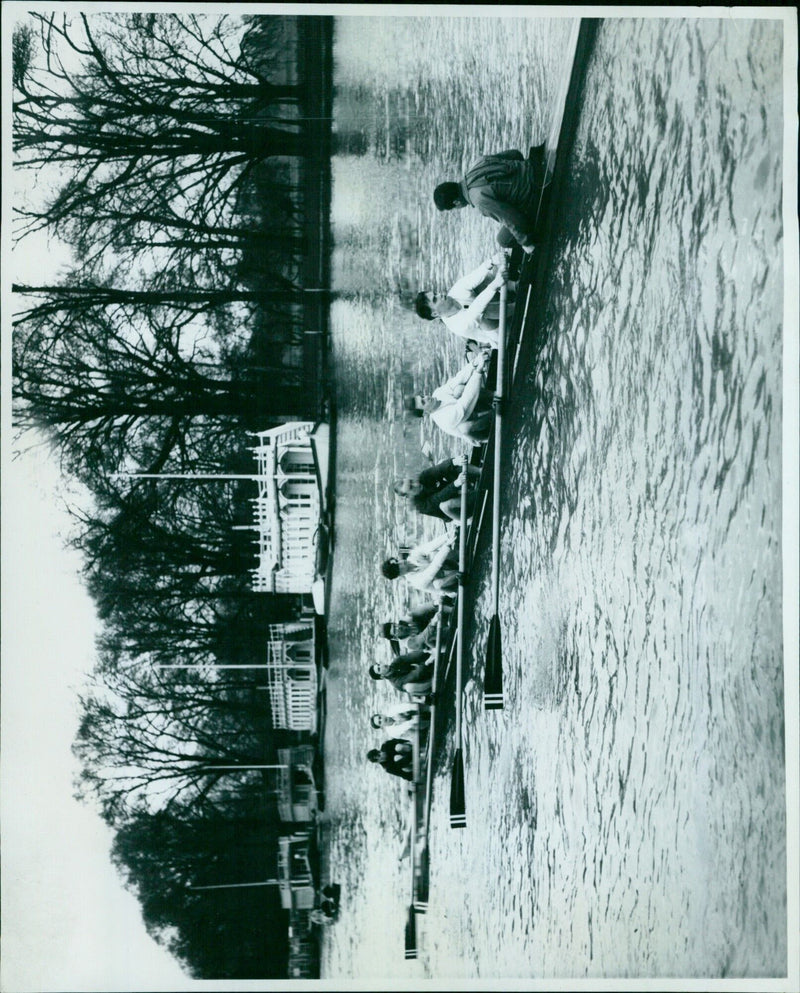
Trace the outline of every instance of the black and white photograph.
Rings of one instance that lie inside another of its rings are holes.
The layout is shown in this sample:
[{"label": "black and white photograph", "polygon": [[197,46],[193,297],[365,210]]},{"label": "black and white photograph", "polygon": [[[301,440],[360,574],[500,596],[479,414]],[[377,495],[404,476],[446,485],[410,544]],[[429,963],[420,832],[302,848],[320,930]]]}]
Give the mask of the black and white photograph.
[{"label": "black and white photograph", "polygon": [[3,4],[2,403],[2,991],[215,989],[800,989],[798,726],[798,39],[795,7],[593,7],[9,2]]}]

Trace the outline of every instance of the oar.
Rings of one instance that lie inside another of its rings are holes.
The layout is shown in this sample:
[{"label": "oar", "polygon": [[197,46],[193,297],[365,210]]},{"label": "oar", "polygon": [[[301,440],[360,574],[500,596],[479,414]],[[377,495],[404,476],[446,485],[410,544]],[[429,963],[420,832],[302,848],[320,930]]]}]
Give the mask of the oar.
[{"label": "oar", "polygon": [[405,930],[405,959],[417,959],[417,953],[416,915],[413,904],[409,909],[408,919]]},{"label": "oar", "polygon": [[511,377],[512,385],[516,378],[516,371],[520,353],[524,337],[524,332],[526,325],[527,316],[531,295],[532,286],[529,282],[527,289],[525,305],[522,320],[519,326],[520,332],[518,337]]},{"label": "oar", "polygon": [[408,919],[405,931],[405,959],[417,959],[417,941],[415,916],[416,866],[416,842],[418,803],[418,789],[420,754],[420,707],[417,703],[417,722],[416,733],[413,741],[412,784],[411,837],[410,854],[411,876],[411,898]]},{"label": "oar", "polygon": [[415,905],[418,911],[424,913],[427,909],[429,894],[429,850],[428,846],[430,809],[432,790],[433,760],[432,753],[435,731],[436,705],[440,659],[441,657],[443,619],[441,601],[437,613],[437,627],[433,674],[431,689],[432,698],[426,752],[426,784],[424,805],[423,844],[420,852],[419,873]]},{"label": "oar", "polygon": [[414,907],[418,913],[425,914],[427,911],[429,896],[429,880],[430,876],[429,863],[429,851],[426,840],[424,846],[420,851],[418,865],[418,872],[416,896]]},{"label": "oar", "polygon": [[494,466],[492,520],[492,576],[493,614],[489,629],[484,680],[484,705],[486,710],[503,709],[501,632],[498,618],[499,600],[500,507],[500,488],[502,421],[502,410],[504,394],[505,354],[505,332],[507,305],[507,282],[500,287],[500,309],[498,333],[498,357],[494,404],[495,409],[494,428]]},{"label": "oar", "polygon": [[459,537],[459,557],[456,647],[456,748],[452,773],[450,803],[450,822],[452,828],[464,828],[466,824],[464,773],[462,749],[462,690],[463,656],[464,600],[466,578],[465,570],[466,548],[467,484],[466,463],[462,473],[462,480]]}]

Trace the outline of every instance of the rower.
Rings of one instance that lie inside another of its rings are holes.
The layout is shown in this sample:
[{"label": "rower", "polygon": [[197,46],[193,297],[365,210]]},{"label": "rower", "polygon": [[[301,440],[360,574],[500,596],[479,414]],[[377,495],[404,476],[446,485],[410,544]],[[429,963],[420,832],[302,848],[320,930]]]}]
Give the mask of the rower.
[{"label": "rower", "polygon": [[389,663],[374,663],[368,668],[368,673],[373,680],[386,680],[398,691],[414,696],[423,696],[429,692],[433,671],[433,666],[430,662],[430,653],[425,651],[415,651],[398,656]]},{"label": "rower", "polygon": [[408,611],[404,617],[396,621],[388,621],[382,624],[380,630],[381,636],[389,641],[393,654],[397,655],[401,654],[401,642],[403,651],[413,651],[432,648],[436,638],[436,626],[433,622],[437,614],[438,608],[436,603],[430,601]]},{"label": "rower", "polygon": [[487,441],[493,421],[492,396],[485,388],[486,372],[490,355],[485,349],[472,356],[459,371],[429,395],[421,394],[406,396],[404,400],[405,409],[414,416],[421,417],[425,414],[445,433],[476,446],[483,444]]},{"label": "rower", "polygon": [[[446,521],[458,521],[460,511],[460,490],[455,484],[461,472],[461,461],[455,458],[449,458],[423,470],[415,477],[406,477],[395,482],[394,491],[397,495],[407,498],[417,512]],[[475,481],[479,478],[480,470],[476,467],[471,467],[470,471]],[[470,493],[470,502],[474,504],[474,493]],[[468,516],[472,514],[468,503]]]},{"label": "rower", "polygon": [[514,150],[484,156],[473,165],[459,182],[447,182],[439,184],[434,191],[434,201],[437,209],[441,211],[472,206],[482,214],[500,222],[527,254],[533,253],[535,243],[535,221],[538,201],[546,178],[547,168],[546,145],[542,144],[531,149],[527,161],[519,150]]},{"label": "rower", "polygon": [[370,721],[372,729],[389,729],[395,737],[412,740],[418,730],[426,730],[429,723],[429,716],[420,710],[419,706],[410,702],[403,702],[388,708],[382,713],[376,713],[371,716]]},{"label": "rower", "polygon": [[[503,252],[499,252],[457,281],[443,297],[422,290],[415,299],[415,310],[418,316],[428,321],[440,318],[448,330],[462,338],[486,344],[493,348],[497,347],[497,331],[499,320],[499,309],[497,301],[497,291],[504,281],[500,272],[504,269],[505,260]],[[489,278],[494,269],[494,277]]]},{"label": "rower", "polygon": [[381,568],[382,575],[387,579],[392,580],[402,577],[407,584],[421,593],[436,596],[453,592],[457,584],[457,564],[453,550],[457,531],[455,523],[448,525],[443,534],[427,542],[421,543],[404,555],[390,557],[383,561]]}]

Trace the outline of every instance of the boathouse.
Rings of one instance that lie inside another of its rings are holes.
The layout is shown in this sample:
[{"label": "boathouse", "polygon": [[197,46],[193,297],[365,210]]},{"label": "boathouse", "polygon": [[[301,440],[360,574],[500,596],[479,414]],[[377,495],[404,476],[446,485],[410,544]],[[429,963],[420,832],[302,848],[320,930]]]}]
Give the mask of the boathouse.
[{"label": "boathouse", "polygon": [[311,928],[311,913],[307,910],[297,910],[289,912],[289,926],[288,930],[289,944],[289,951],[288,972],[289,978],[313,978],[316,971],[318,956],[318,947]]},{"label": "boathouse", "polygon": [[317,790],[313,772],[314,748],[309,745],[300,745],[290,748],[278,750],[278,758],[281,765],[276,786],[278,813],[283,822],[310,822],[315,815],[318,805]]},{"label": "boathouse", "polygon": [[273,728],[314,733],[317,728],[317,675],[314,614],[296,621],[270,625],[267,647],[267,688],[269,695]]},{"label": "boathouse", "polygon": [[309,833],[303,831],[279,838],[278,863],[278,883],[282,907],[286,910],[313,910],[316,895],[309,857]]},{"label": "boathouse", "polygon": [[314,438],[314,423],[298,420],[256,434],[257,444],[253,450],[258,466],[258,494],[254,499],[255,528],[258,534],[258,564],[252,575],[252,586],[255,591],[278,593],[310,593],[317,575],[316,565],[323,504],[320,469]]},{"label": "boathouse", "polygon": [[313,979],[317,973],[317,963],[319,956],[317,949],[317,943],[311,930],[311,913],[306,910],[289,911],[289,965],[288,970],[290,979]]}]

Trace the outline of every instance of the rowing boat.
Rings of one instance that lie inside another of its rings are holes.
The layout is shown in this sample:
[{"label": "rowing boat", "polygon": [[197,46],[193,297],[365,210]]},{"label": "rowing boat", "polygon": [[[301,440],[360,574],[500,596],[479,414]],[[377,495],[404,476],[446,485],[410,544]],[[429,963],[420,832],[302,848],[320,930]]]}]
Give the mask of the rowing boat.
[{"label": "rowing boat", "polygon": [[[550,237],[558,207],[558,194],[562,185],[579,106],[578,98],[584,69],[598,23],[591,19],[581,19],[571,39],[572,71],[565,79],[555,105],[550,134],[546,143],[547,167],[536,214],[535,232],[536,248],[532,255],[525,255],[520,269],[514,315],[500,336],[503,347],[498,349],[489,371],[489,383],[494,379],[496,415],[501,413],[512,393],[521,358],[528,355],[539,327],[540,313],[533,302],[542,296],[550,252]],[[476,512],[470,522],[467,537],[466,571],[469,575],[484,551],[487,538],[485,526],[490,506],[492,510],[494,572],[499,571],[498,555],[498,529],[500,508],[494,496],[501,482],[502,444],[498,447],[495,434],[486,444],[475,450],[472,463],[480,468]],[[496,672],[484,675],[485,709],[502,709],[502,679]],[[452,625],[446,640],[445,655],[449,663],[444,675],[447,680],[456,642],[456,629]],[[488,675],[492,677],[493,685],[487,688]]]},{"label": "rowing boat", "polygon": [[[455,752],[451,777],[450,827],[463,828],[467,824],[461,732],[462,656],[465,639],[465,608],[473,566],[482,557],[487,539],[484,525],[491,505],[493,613],[484,672],[484,703],[487,710],[502,710],[503,704],[500,622],[497,610],[500,573],[500,516],[499,493],[502,470],[503,445],[500,430],[503,410],[513,392],[518,367],[532,347],[531,340],[538,329],[538,314],[532,302],[542,297],[550,252],[549,243],[577,117],[583,73],[594,38],[598,21],[582,18],[570,40],[571,71],[565,78],[555,104],[550,133],[546,143],[547,167],[536,213],[535,252],[524,257],[519,276],[513,321],[505,321],[505,292],[501,297],[501,318],[500,343],[488,375],[495,388],[495,435],[473,454],[472,464],[480,468],[476,509],[468,525],[465,521],[466,485],[462,490],[458,602],[447,627],[440,613],[437,635],[430,728],[425,749],[416,768],[412,816],[413,838],[411,848],[411,901],[406,929],[406,957],[417,958],[418,947],[417,915],[427,910],[429,881],[429,839],[434,759],[445,754],[445,737],[450,722],[436,721],[437,705],[443,698],[450,699],[450,684],[455,705]],[[424,781],[424,800],[420,806],[420,791]],[[450,667],[455,655],[457,662],[455,674]]]}]

